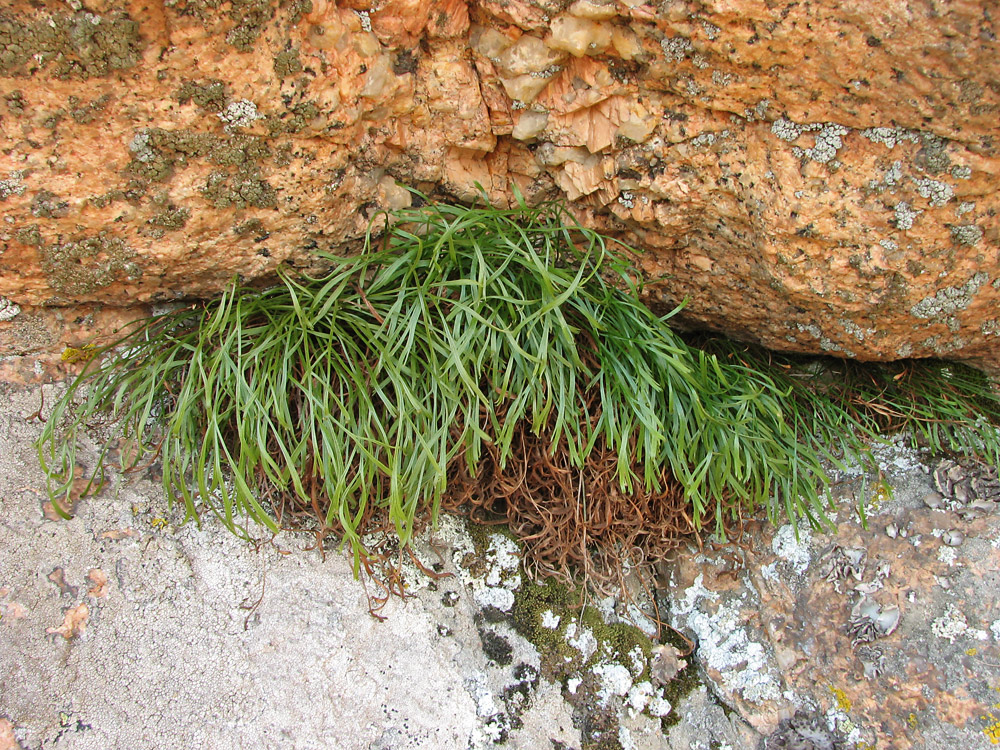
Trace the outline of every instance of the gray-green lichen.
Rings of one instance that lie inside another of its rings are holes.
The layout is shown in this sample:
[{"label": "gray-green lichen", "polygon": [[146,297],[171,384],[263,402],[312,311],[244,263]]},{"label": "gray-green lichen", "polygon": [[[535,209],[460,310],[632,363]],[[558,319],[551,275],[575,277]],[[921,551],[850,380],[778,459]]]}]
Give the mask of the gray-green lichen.
[{"label": "gray-green lichen", "polygon": [[26,111],[28,104],[22,91],[16,90],[4,95],[4,101],[10,114],[15,117],[20,117]]},{"label": "gray-green lichen", "polygon": [[177,101],[181,104],[186,104],[193,101],[200,108],[213,112],[221,112],[227,105],[231,96],[229,88],[222,80],[212,79],[204,83],[197,83],[193,81],[185,81],[175,94]]},{"label": "gray-green lichen", "polygon": [[295,48],[291,48],[279,52],[273,59],[273,68],[276,76],[280,79],[294,75],[302,72],[303,66],[299,56],[299,50]]},{"label": "gray-green lichen", "polygon": [[914,317],[927,319],[951,316],[955,313],[967,308],[982,285],[988,282],[989,274],[980,271],[975,274],[962,286],[947,287],[913,305],[910,311]]},{"label": "gray-green lichen", "polygon": [[131,68],[139,62],[144,43],[139,33],[139,25],[126,13],[116,11],[102,16],[84,10],[69,14],[58,13],[39,20],[22,20],[12,15],[0,13],[0,75],[31,75],[50,66],[52,75],[59,78],[104,76],[116,71]]},{"label": "gray-green lichen", "polygon": [[19,196],[24,194],[26,188],[23,182],[24,171],[14,171],[9,174],[7,178],[0,180],[0,202],[4,201],[13,194]]},{"label": "gray-green lichen", "polygon": [[979,226],[972,224],[951,226],[950,230],[952,237],[958,244],[970,246],[975,246],[980,243],[984,235],[983,231]]},{"label": "gray-green lichen", "polygon": [[7,322],[18,316],[21,311],[20,307],[5,297],[0,297],[0,322]]},{"label": "gray-green lichen", "polygon": [[250,169],[270,156],[270,150],[264,140],[256,136],[240,135],[226,137],[190,131],[171,131],[159,128],[147,128],[137,132],[128,145],[133,157],[126,170],[140,178],[156,182],[166,181],[177,167],[183,168],[190,159],[203,158],[216,165],[234,167],[244,170]]},{"label": "gray-green lichen", "polygon": [[256,121],[265,118],[258,111],[255,103],[246,99],[242,99],[229,104],[218,116],[224,123],[224,130],[228,133],[234,133],[241,128],[249,127]]},{"label": "gray-green lichen", "polygon": [[249,206],[261,208],[271,208],[277,205],[276,191],[268,182],[255,173],[242,173],[231,175],[224,171],[213,171],[208,177],[202,192],[205,198],[217,208],[245,208]]},{"label": "gray-green lichen", "polygon": [[892,222],[897,229],[902,230],[907,230],[912,228],[915,218],[924,211],[917,209],[913,209],[908,202],[901,201],[894,207],[894,218]]},{"label": "gray-green lichen", "polygon": [[162,237],[167,231],[174,231],[183,227],[187,223],[191,213],[189,209],[177,206],[167,200],[158,200],[163,209],[146,221],[150,228],[148,234],[157,239]]},{"label": "gray-green lichen", "polygon": [[954,192],[952,187],[945,183],[927,178],[927,179],[916,180],[917,191],[920,196],[929,200],[931,206],[937,207],[945,205],[948,201],[952,199]]},{"label": "gray-green lichen", "polygon": [[25,245],[39,247],[43,244],[43,242],[38,225],[22,226],[15,230],[14,235],[15,240]]},{"label": "gray-green lichen", "polygon": [[136,254],[122,239],[102,231],[98,236],[41,247],[41,266],[51,287],[69,296],[84,295],[112,284],[123,276],[132,277],[139,275],[139,268],[132,262]]},{"label": "gray-green lichen", "polygon": [[99,112],[103,111],[112,98],[110,94],[106,94],[84,105],[79,98],[75,96],[70,96],[68,100],[69,108],[69,113],[73,120],[79,124],[87,124],[93,121],[97,116]]},{"label": "gray-green lichen", "polygon": [[37,192],[32,200],[30,209],[33,216],[43,218],[62,218],[69,214],[69,203],[53,193],[44,189]]}]

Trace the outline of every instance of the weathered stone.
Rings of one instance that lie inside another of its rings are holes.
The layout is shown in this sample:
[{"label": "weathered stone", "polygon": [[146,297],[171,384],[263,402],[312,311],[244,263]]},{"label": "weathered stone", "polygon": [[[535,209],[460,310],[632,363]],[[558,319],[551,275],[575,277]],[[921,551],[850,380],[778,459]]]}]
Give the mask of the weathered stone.
[{"label": "weathered stone", "polygon": [[[0,13],[0,203],[0,295],[25,311],[38,306],[135,302],[215,294],[234,276],[265,279],[283,261],[307,265],[312,248],[351,252],[375,211],[406,204],[393,180],[445,199],[509,204],[513,184],[529,199],[567,198],[582,222],[618,236],[637,249],[652,304],[665,308],[689,299],[679,322],[762,342],[771,347],[869,359],[948,355],[1000,368],[1000,240],[997,143],[1000,93],[995,20],[980,3],[963,0],[941,7],[901,4],[860,8],[826,0],[805,5],[754,0],[670,3],[391,0],[380,4],[263,0],[89,3],[86,10],[15,0]],[[236,232],[257,221],[261,231]]]},{"label": "weathered stone", "polygon": [[[879,450],[880,471],[895,492],[892,497],[844,474],[833,527],[818,531],[805,527],[753,525],[737,557],[730,547],[698,556],[681,554],[666,576],[671,585],[665,589],[673,625],[699,641],[695,654],[720,697],[767,738],[765,750],[808,746],[792,741],[819,727],[834,732],[827,747],[929,748],[986,746],[1000,731],[995,703],[1000,634],[995,570],[1000,559],[1000,518],[995,504],[973,518],[963,514],[966,505],[953,500],[948,506],[928,507],[922,499],[933,485],[931,457],[916,454],[900,441]],[[862,523],[853,506],[857,498],[868,502],[867,523]]]}]

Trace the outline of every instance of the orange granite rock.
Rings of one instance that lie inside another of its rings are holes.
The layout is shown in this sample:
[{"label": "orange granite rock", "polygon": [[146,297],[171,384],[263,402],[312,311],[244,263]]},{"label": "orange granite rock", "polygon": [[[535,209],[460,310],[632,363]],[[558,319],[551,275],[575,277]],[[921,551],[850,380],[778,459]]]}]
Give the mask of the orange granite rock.
[{"label": "orange granite rock", "polygon": [[710,0],[648,4],[631,0],[528,1],[204,0],[57,3],[11,0],[0,11],[0,337],[10,339],[15,315],[74,305],[118,307],[213,295],[235,275],[264,283],[280,263],[308,265],[312,250],[354,251],[374,213],[410,202],[397,182],[443,199],[472,201],[484,190],[492,203],[508,205],[514,184],[531,200],[566,198],[582,221],[629,242],[650,279],[649,303],[666,308],[688,298],[681,324],[718,330],[775,348],[869,359],[947,356],[1000,368],[999,84],[996,20],[980,2],[957,0],[945,6],[893,2],[862,4]]}]

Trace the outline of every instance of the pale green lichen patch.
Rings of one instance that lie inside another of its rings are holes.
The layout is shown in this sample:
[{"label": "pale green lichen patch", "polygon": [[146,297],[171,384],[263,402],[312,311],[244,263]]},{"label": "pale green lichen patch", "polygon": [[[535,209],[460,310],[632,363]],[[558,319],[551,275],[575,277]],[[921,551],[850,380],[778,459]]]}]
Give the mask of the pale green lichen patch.
[{"label": "pale green lichen patch", "polygon": [[8,322],[20,314],[21,310],[19,306],[8,299],[4,297],[0,297],[0,322]]},{"label": "pale green lichen patch", "polygon": [[951,226],[950,230],[952,237],[956,243],[968,246],[975,246],[979,244],[983,238],[984,234],[982,229],[979,226],[972,224]]},{"label": "pale green lichen patch", "polygon": [[82,295],[110,285],[124,276],[138,276],[139,270],[132,261],[137,253],[121,239],[103,231],[99,236],[41,247],[41,265],[51,287],[67,295]]},{"label": "pale green lichen patch", "polygon": [[947,287],[913,305],[910,311],[914,317],[928,319],[951,316],[955,313],[967,308],[982,285],[989,281],[989,275],[984,272],[978,272],[964,284],[960,286]]},{"label": "pale green lichen patch", "polygon": [[929,200],[931,206],[938,207],[945,205],[954,195],[954,191],[952,187],[946,183],[927,178],[914,181],[916,182],[917,191],[920,196]]},{"label": "pale green lichen patch", "polygon": [[0,202],[4,201],[9,197],[13,195],[19,196],[24,194],[26,188],[23,182],[23,171],[15,171],[10,173],[7,178],[0,180]]},{"label": "pale green lichen patch", "polygon": [[127,13],[117,12],[101,15],[83,11],[70,14],[54,14],[39,20],[22,20],[12,15],[0,14],[0,75],[31,75],[50,66],[52,75],[60,78],[105,76],[115,71],[131,68],[139,62],[144,43],[139,33],[139,26]]},{"label": "pale green lichen patch", "polygon": [[907,230],[912,228],[915,218],[924,211],[917,209],[913,209],[908,202],[900,201],[894,208],[894,219],[890,221],[898,230]]},{"label": "pale green lichen patch", "polygon": [[227,133],[235,133],[240,129],[252,126],[254,122],[265,118],[259,112],[254,102],[246,99],[242,99],[231,103],[217,116],[224,122],[224,128]]}]

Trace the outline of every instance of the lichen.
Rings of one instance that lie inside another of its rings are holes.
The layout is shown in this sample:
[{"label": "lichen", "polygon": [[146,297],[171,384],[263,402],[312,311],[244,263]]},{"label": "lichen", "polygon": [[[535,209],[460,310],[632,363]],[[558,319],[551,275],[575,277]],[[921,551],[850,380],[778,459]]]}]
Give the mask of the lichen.
[{"label": "lichen", "polygon": [[51,74],[59,78],[86,78],[103,76],[133,67],[139,62],[144,44],[139,32],[139,24],[123,11],[99,15],[84,10],[69,14],[54,14],[39,20],[20,20],[12,15],[0,14],[0,76],[31,75],[52,65]]},{"label": "lichen", "polygon": [[232,6],[228,15],[237,23],[227,34],[226,41],[241,52],[251,51],[267,24],[274,15],[275,11],[270,0],[232,0]]},{"label": "lichen", "polygon": [[0,202],[2,202],[12,195],[23,195],[26,188],[23,182],[23,171],[12,171],[8,177],[0,181]]},{"label": "lichen", "polygon": [[155,214],[146,221],[151,228],[149,234],[156,239],[161,238],[167,231],[174,231],[183,227],[187,223],[191,213],[189,209],[177,206],[168,201],[160,212]]},{"label": "lichen", "polygon": [[970,223],[966,225],[950,226],[951,237],[959,244],[969,246],[975,246],[980,243],[984,235],[983,230],[978,226]]},{"label": "lichen", "polygon": [[231,103],[223,111],[218,114],[219,119],[224,123],[224,130],[228,133],[233,133],[242,128],[249,127],[256,121],[265,118],[258,111],[255,103],[245,98]]},{"label": "lichen", "polygon": [[815,142],[813,147],[805,150],[805,154],[814,161],[821,163],[827,163],[834,159],[839,149],[843,147],[842,137],[850,132],[848,128],[834,123],[826,123],[815,137]]},{"label": "lichen", "polygon": [[137,253],[121,239],[102,231],[98,236],[41,247],[41,266],[52,288],[71,296],[84,295],[112,284],[122,276],[138,276],[139,270],[132,261]]},{"label": "lichen", "polygon": [[691,41],[685,37],[666,37],[661,40],[661,47],[668,60],[679,62],[683,60],[693,49]]},{"label": "lichen", "polygon": [[952,315],[957,312],[966,309],[981,286],[989,281],[989,275],[984,272],[977,272],[962,286],[947,287],[913,305],[910,311],[914,317],[926,319]]},{"label": "lichen", "polygon": [[254,170],[241,171],[234,175],[222,170],[216,170],[209,174],[202,191],[204,197],[217,208],[245,208],[249,206],[261,208],[274,208],[277,204],[276,190]]},{"label": "lichen", "polygon": [[86,104],[82,104],[78,97],[74,96],[70,96],[68,101],[70,108],[70,115],[74,121],[80,124],[87,124],[91,122],[96,118],[98,113],[102,111],[112,99],[111,95],[106,94]]},{"label": "lichen", "polygon": [[15,90],[5,95],[4,100],[11,115],[15,117],[21,117],[28,107],[28,104],[23,94],[20,90]]},{"label": "lichen", "polygon": [[299,56],[299,50],[296,48],[289,48],[278,53],[273,59],[273,67],[275,75],[280,79],[298,74],[303,71],[303,66]]},{"label": "lichen", "polygon": [[935,180],[926,178],[924,179],[916,180],[917,191],[920,196],[929,200],[931,206],[937,207],[945,205],[952,198],[954,194],[953,188],[948,184]]},{"label": "lichen", "polygon": [[266,127],[272,136],[288,133],[299,133],[319,116],[321,112],[316,103],[312,101],[298,103],[280,115],[267,117]]},{"label": "lichen", "polygon": [[22,309],[15,303],[4,297],[0,296],[0,322],[7,322],[13,319],[19,315]]},{"label": "lichen", "polygon": [[917,209],[913,209],[908,202],[902,201],[894,207],[894,219],[891,223],[899,230],[907,230],[912,228],[915,218],[924,211]]},{"label": "lichen", "polygon": [[272,154],[264,139],[248,135],[225,137],[190,131],[171,131],[159,128],[147,128],[137,132],[128,146],[134,157],[125,169],[140,178],[155,182],[166,181],[177,167],[184,167],[191,158],[204,158],[216,165],[234,167],[245,171],[250,170]]},{"label": "lichen", "polygon": [[33,216],[43,218],[61,218],[66,216],[69,212],[69,203],[50,191],[44,189],[37,192],[31,202],[30,210]]},{"label": "lichen", "polygon": [[192,81],[185,81],[175,94],[177,101],[181,104],[186,104],[193,101],[199,108],[213,112],[220,112],[225,108],[231,96],[229,88],[222,80],[211,79],[204,83],[196,83]]}]

